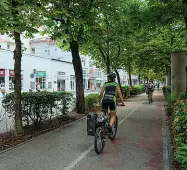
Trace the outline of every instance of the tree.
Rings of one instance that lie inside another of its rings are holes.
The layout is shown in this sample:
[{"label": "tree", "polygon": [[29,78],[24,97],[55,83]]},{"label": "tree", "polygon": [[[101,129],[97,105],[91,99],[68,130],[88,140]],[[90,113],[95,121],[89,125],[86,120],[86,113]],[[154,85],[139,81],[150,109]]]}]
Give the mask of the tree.
[{"label": "tree", "polygon": [[[144,5],[138,1],[134,0],[126,1],[117,1],[113,2],[112,9],[110,7],[106,6],[100,10],[101,15],[98,15],[95,26],[91,29],[91,33],[87,36],[90,36],[89,40],[86,44],[83,50],[85,53],[90,55],[94,60],[97,66],[103,69],[107,72],[111,70],[115,71],[117,75],[118,75],[117,69],[124,68],[129,72],[130,82],[131,87],[132,85],[131,74],[134,64],[134,55],[132,55],[135,47],[134,44],[134,33],[140,30],[139,26],[141,25],[141,16],[140,14]],[[120,84],[120,78],[117,76],[119,84]]]},{"label": "tree", "polygon": [[33,32],[34,33],[37,32],[36,27],[41,20],[41,14],[41,7],[42,9],[41,2],[39,5],[38,1],[20,0],[13,0],[11,1],[5,0],[0,3],[1,8],[3,8],[3,12],[1,16],[0,29],[0,33],[4,34],[5,33],[14,38],[15,42],[14,59],[15,60],[14,67],[14,73],[15,77],[14,84],[15,90],[14,88],[15,102],[15,130],[18,134],[22,132],[22,117],[21,96],[21,66],[22,50],[21,35],[23,32],[27,36],[31,36]]},{"label": "tree", "polygon": [[76,82],[76,108],[78,113],[84,113],[85,111],[84,91],[83,84],[82,66],[80,57],[79,50],[83,42],[87,40],[86,34],[88,30],[88,28],[94,26],[94,21],[97,14],[97,8],[99,8],[101,4],[105,3],[105,0],[102,0],[99,2],[88,0],[77,1],[73,0],[61,0],[63,1],[52,0],[47,22],[46,20],[46,28],[44,33],[49,35],[52,39],[57,40],[58,46],[66,50],[71,51],[72,55],[72,62],[74,67]]}]

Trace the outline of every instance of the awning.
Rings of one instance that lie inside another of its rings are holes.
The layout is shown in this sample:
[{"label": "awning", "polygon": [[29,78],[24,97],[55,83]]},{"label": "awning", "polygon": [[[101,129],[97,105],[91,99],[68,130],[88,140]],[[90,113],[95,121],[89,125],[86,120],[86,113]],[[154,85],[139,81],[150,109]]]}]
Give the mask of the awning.
[{"label": "awning", "polygon": [[57,76],[57,80],[68,80],[69,79],[68,76],[64,76],[62,75],[60,76],[61,75]]}]

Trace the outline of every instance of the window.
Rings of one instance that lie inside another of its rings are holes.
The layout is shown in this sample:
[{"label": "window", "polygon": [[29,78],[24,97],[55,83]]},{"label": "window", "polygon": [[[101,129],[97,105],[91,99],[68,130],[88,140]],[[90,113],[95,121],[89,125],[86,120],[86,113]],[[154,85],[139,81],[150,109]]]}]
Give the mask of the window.
[{"label": "window", "polygon": [[46,89],[46,77],[36,77],[36,84],[38,84],[39,82],[40,88],[41,89]]},{"label": "window", "polygon": [[81,57],[81,61],[83,66],[85,67],[85,58]]},{"label": "window", "polygon": [[83,85],[84,89],[87,89],[86,79],[83,79]]},{"label": "window", "polygon": [[71,75],[70,78],[70,88],[71,90],[75,90],[75,76]]},{"label": "window", "polygon": [[14,90],[14,77],[9,77],[9,90]]},{"label": "window", "polygon": [[32,48],[31,50],[32,54],[35,54],[35,48]]},{"label": "window", "polygon": [[89,61],[89,67],[92,67],[92,61]]},{"label": "window", "polygon": [[0,77],[0,88],[3,87],[5,87],[5,77]]},{"label": "window", "polygon": [[97,78],[101,78],[101,71],[97,71]]},{"label": "window", "polygon": [[7,49],[10,50],[10,45],[7,45]]},{"label": "window", "polygon": [[[14,81],[15,81],[14,77],[9,77],[9,90],[13,91],[14,89]],[[21,79],[21,90],[23,87],[23,81]]]},{"label": "window", "polygon": [[86,70],[83,70],[83,78],[87,77],[86,76]]}]

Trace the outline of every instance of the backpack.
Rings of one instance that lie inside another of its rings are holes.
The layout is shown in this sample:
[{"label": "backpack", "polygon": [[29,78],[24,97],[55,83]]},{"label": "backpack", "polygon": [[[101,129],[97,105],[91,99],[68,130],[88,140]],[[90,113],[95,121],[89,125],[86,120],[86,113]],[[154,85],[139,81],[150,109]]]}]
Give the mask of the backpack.
[{"label": "backpack", "polygon": [[151,85],[149,84],[147,89],[149,90],[147,91],[153,92],[153,86],[149,86]]}]

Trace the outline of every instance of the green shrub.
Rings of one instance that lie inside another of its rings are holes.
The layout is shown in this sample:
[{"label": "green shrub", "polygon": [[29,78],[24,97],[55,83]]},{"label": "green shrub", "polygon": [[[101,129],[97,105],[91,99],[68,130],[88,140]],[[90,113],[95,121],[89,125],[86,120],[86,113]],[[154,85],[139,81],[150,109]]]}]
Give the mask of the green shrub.
[{"label": "green shrub", "polygon": [[128,97],[129,91],[129,86],[121,86],[122,92],[123,97]]},{"label": "green shrub", "polygon": [[[64,115],[68,113],[73,96],[71,93],[61,92],[48,92],[44,91],[42,92],[26,92],[22,93],[22,102],[21,100],[22,108],[22,114],[23,118],[22,119],[24,124],[24,121],[26,121],[28,125],[30,119],[34,125],[37,128],[39,128],[41,121],[45,120],[50,119],[54,116],[55,112],[59,115]],[[11,116],[13,116],[15,112],[15,100],[14,95],[15,94],[11,93],[6,95],[2,102],[3,106],[8,114]]]},{"label": "green shrub", "polygon": [[145,85],[143,84],[138,85],[134,86],[137,88],[137,93],[140,94],[145,92]]},{"label": "green shrub", "polygon": [[130,89],[130,95],[134,95],[138,94],[137,91],[137,87],[136,86],[132,86]]},{"label": "green shrub", "polygon": [[167,93],[165,96],[165,103],[164,107],[165,105],[165,110],[168,116],[172,115],[174,112],[175,108],[175,104],[177,100],[177,96],[176,92],[171,92],[173,93]]},{"label": "green shrub", "polygon": [[175,160],[177,160],[182,168],[184,168],[184,170],[186,170],[187,168],[187,144],[185,144],[181,143],[178,147],[176,151],[175,152]]},{"label": "green shrub", "polygon": [[184,169],[187,169],[187,102],[186,100],[182,100],[178,99],[175,106],[176,106],[175,112],[173,117],[172,128],[174,137],[175,149],[174,153],[175,157],[175,158]]},{"label": "green shrub", "polygon": [[89,95],[85,97],[85,104],[86,110],[87,112],[94,107],[95,104],[100,104],[101,98],[99,94],[97,93],[93,93],[95,94],[89,94]]},{"label": "green shrub", "polygon": [[136,85],[131,87],[130,89],[130,93],[131,95],[135,95],[140,94],[145,92],[145,88],[144,84],[139,84],[141,85]]},{"label": "green shrub", "polygon": [[171,94],[171,87],[167,86],[165,86],[161,89],[163,89],[163,92],[164,96]]},{"label": "green shrub", "polygon": [[184,143],[187,144],[187,102],[183,100],[178,100],[176,103],[176,107],[174,116],[173,121],[173,129],[175,137],[175,141],[178,146],[180,143]]}]

